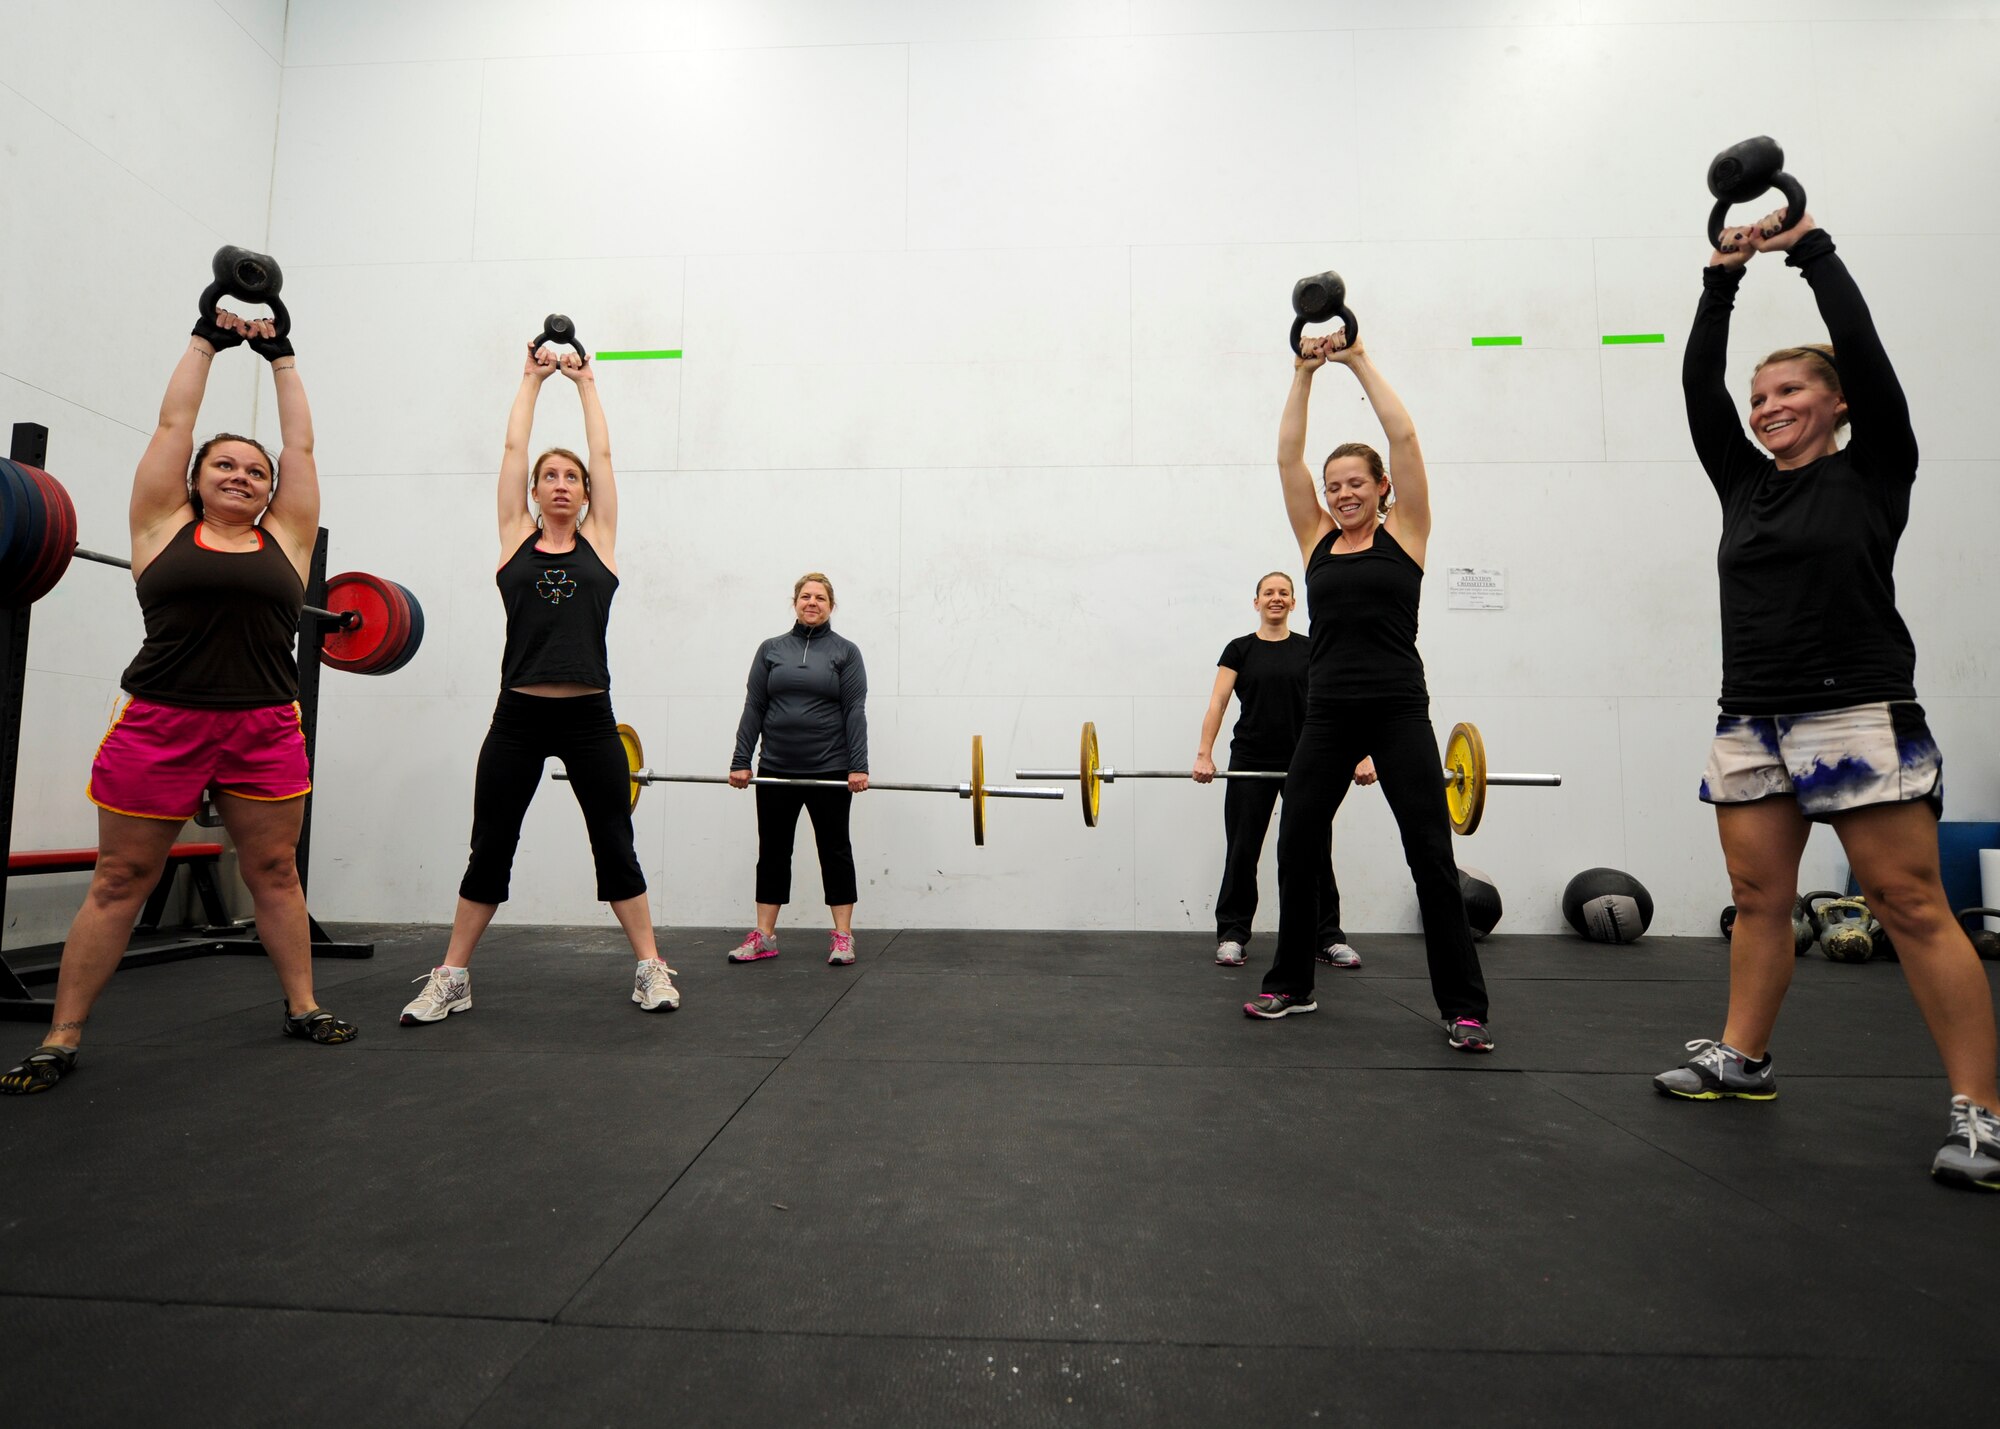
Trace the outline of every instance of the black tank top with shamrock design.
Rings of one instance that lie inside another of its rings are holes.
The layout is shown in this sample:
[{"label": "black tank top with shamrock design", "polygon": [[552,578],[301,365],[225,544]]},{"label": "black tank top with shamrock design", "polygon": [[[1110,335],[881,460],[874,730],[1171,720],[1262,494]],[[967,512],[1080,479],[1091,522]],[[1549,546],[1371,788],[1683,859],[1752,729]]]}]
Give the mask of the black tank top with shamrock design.
[{"label": "black tank top with shamrock design", "polygon": [[544,534],[538,530],[501,566],[495,578],[506,610],[506,636],[502,667],[502,687],[508,689],[547,683],[576,683],[607,690],[610,684],[606,638],[610,608],[620,580],[597,556],[588,539],[579,531],[572,550],[552,554],[537,547]]}]

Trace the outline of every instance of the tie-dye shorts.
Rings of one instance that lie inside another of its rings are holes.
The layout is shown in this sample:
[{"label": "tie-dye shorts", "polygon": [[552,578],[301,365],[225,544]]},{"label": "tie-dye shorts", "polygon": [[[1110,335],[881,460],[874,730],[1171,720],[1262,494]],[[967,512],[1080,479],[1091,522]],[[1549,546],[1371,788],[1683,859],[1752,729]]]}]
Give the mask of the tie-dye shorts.
[{"label": "tie-dye shorts", "polygon": [[1807,819],[1822,820],[1840,812],[1873,805],[1924,800],[1942,817],[1942,756],[1917,702],[1899,700],[1792,716],[1720,715],[1700,789],[1700,799],[1713,804],[1745,803],[1781,795],[1794,796]]}]

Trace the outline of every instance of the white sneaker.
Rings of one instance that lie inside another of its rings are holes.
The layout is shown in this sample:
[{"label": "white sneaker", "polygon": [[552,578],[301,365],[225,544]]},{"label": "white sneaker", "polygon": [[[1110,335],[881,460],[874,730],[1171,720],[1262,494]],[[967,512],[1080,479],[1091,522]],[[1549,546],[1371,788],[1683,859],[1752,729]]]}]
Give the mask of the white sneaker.
[{"label": "white sneaker", "polygon": [[472,1003],[470,994],[469,971],[442,966],[432,969],[426,978],[412,981],[425,981],[424,990],[401,1011],[400,1025],[411,1026],[444,1020],[449,1014],[471,1010]]},{"label": "white sneaker", "polygon": [[1356,950],[1343,942],[1336,942],[1321,950],[1317,957],[1318,962],[1341,968],[1359,968],[1362,964],[1360,956]]},{"label": "white sneaker", "polygon": [[662,960],[655,958],[636,962],[631,1000],[645,1011],[676,1010],[680,1003],[680,995],[671,980],[672,970]]},{"label": "white sneaker", "polygon": [[1217,965],[1230,966],[1243,966],[1246,962],[1245,952],[1242,944],[1234,941],[1223,941],[1218,945],[1214,961]]}]

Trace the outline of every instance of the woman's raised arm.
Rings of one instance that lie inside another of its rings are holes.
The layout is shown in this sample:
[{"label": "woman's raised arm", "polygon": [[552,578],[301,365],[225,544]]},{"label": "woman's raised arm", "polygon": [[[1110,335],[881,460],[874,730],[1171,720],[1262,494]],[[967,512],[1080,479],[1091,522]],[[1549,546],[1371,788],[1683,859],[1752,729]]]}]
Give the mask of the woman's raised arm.
[{"label": "woman's raised arm", "polygon": [[1328,360],[1347,366],[1359,382],[1382,428],[1388,447],[1388,470],[1394,486],[1394,504],[1391,515],[1396,524],[1395,534],[1406,547],[1414,543],[1418,548],[1409,552],[1421,565],[1431,527],[1432,515],[1426,466],[1412,418],[1399,397],[1374,364],[1360,342],[1333,352]]},{"label": "woman's raised arm", "polygon": [[498,481],[498,534],[504,552],[511,553],[535,526],[526,504],[530,467],[529,446],[540,385],[557,370],[556,356],[547,346],[529,351],[509,414]]},{"label": "woman's raised arm", "polygon": [[617,492],[606,419],[589,360],[576,354],[564,354],[560,360],[560,370],[577,388],[584,421],[590,482],[589,507],[585,518],[594,549],[607,566],[614,568],[618,510]]},{"label": "woman's raised arm", "polygon": [[1281,418],[1277,457],[1286,512],[1302,553],[1308,560],[1315,545],[1334,525],[1319,499],[1314,476],[1304,456],[1312,375],[1325,361],[1326,339],[1306,339],[1294,364],[1294,375]]}]

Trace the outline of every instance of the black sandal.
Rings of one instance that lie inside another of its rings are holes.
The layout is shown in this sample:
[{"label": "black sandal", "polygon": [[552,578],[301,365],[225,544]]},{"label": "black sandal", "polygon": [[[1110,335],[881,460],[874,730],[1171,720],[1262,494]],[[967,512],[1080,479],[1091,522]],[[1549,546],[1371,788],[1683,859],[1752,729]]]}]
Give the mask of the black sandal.
[{"label": "black sandal", "polygon": [[287,1013],[282,1029],[285,1036],[325,1045],[335,1045],[352,1040],[358,1033],[358,1027],[339,1018],[322,1008],[315,1008],[295,1017]]},{"label": "black sandal", "polygon": [[0,1075],[0,1094],[23,1095],[43,1092],[52,1088],[75,1068],[78,1055],[77,1049],[53,1044],[41,1045],[19,1065]]}]

